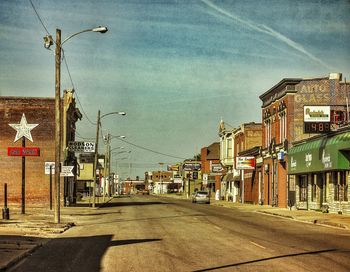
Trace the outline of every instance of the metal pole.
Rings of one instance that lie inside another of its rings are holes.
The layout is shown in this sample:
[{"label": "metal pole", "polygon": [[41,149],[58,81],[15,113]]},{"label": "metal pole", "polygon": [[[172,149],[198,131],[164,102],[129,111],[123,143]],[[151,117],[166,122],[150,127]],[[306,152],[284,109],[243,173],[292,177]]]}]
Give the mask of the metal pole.
[{"label": "metal pole", "polygon": [[7,183],[5,183],[4,186],[4,208],[7,209]]},{"label": "metal pole", "polygon": [[52,165],[50,165],[50,181],[49,185],[50,197],[49,195],[50,199],[50,210],[52,210]]},{"label": "metal pole", "polygon": [[93,201],[92,205],[93,209],[95,207],[96,199],[95,193],[96,187],[96,173],[98,161],[98,145],[99,133],[100,115],[100,110],[98,110],[97,123],[96,136],[95,151],[95,155],[93,171],[93,179],[94,177],[93,184]]},{"label": "metal pole", "polygon": [[60,104],[60,89],[61,67],[61,30],[56,28],[56,37],[55,60],[55,70],[56,74],[55,79],[55,210],[54,219],[55,223],[60,223],[60,164],[61,142],[61,127]]},{"label": "metal pole", "polygon": [[[21,208],[21,213],[24,214],[25,214],[25,156],[22,156],[22,188],[21,193],[22,197]],[[22,148],[25,148],[25,137],[22,137]]]}]

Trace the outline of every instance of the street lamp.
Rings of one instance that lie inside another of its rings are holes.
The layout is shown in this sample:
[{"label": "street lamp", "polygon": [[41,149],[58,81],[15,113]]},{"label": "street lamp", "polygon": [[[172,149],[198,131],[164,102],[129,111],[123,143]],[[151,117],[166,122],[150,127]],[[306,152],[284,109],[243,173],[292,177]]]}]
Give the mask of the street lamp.
[{"label": "street lamp", "polygon": [[[119,159],[117,158],[116,157],[116,162],[115,173],[117,177],[118,169],[118,160],[123,160],[128,158],[124,157]],[[112,153],[111,154],[116,156],[120,154],[127,153],[131,153],[131,151],[119,151],[121,152],[110,152]],[[119,195],[120,195],[120,179],[118,178],[117,190]],[[114,149],[110,150],[112,151]]]},{"label": "street lamp", "polygon": [[[93,186],[93,200],[92,207],[95,207],[96,199],[96,192],[95,194],[96,188],[96,173],[98,161],[98,148],[99,132],[99,128],[102,117],[103,118],[110,115],[114,115],[113,114],[125,116],[126,114],[125,112],[121,111],[112,112],[105,114],[101,116],[100,114],[100,110],[98,110],[97,121],[96,138],[95,151],[95,155],[93,169],[93,179],[94,177]],[[118,136],[121,138],[125,138],[125,136]],[[108,133],[108,137],[109,139],[109,135]]]},{"label": "street lamp", "polygon": [[[61,142],[61,127],[60,98],[60,90],[61,68],[61,57],[62,45],[67,41],[73,37],[84,32],[97,32],[104,33],[108,31],[107,27],[96,27],[98,28],[89,29],[81,31],[71,35],[62,42],[61,41],[61,30],[56,28],[56,33],[55,64],[55,190],[55,210],[54,219],[55,223],[60,223],[60,164]],[[45,37],[44,40],[45,44],[45,48],[49,49],[49,47],[53,44],[52,37]]]},{"label": "street lamp", "polygon": [[[107,133],[103,138],[104,138],[106,146],[105,161],[105,176],[104,189],[107,188],[108,190],[110,187],[110,162],[111,158],[110,141],[115,138],[123,139],[126,138],[124,135],[118,135],[118,136]],[[103,192],[103,201],[106,194],[106,192],[107,192],[109,196],[110,192],[110,191],[104,190]],[[106,183],[108,183],[107,187],[106,187]]]}]

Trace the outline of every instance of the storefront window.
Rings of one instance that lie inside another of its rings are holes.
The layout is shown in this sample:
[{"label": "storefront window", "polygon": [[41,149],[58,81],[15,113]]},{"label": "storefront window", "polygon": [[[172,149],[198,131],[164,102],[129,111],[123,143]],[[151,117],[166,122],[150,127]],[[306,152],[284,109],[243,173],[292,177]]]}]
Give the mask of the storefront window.
[{"label": "storefront window", "polygon": [[345,171],[343,172],[335,172],[332,174],[332,178],[334,186],[334,201],[348,201],[348,184],[347,175]]},{"label": "storefront window", "polygon": [[299,199],[301,200],[299,201],[307,201],[307,176],[303,175],[304,176],[300,176],[299,179],[300,195]]},{"label": "storefront window", "polygon": [[339,201],[339,188],[340,186],[339,181],[338,174],[337,172],[333,172],[332,175],[332,181],[334,185],[334,201]]},{"label": "storefront window", "polygon": [[340,198],[339,196],[340,201],[348,201],[347,195],[348,187],[347,177],[346,172],[339,172],[340,177],[339,178],[339,190]]},{"label": "storefront window", "polygon": [[314,175],[312,175],[312,179],[311,183],[312,181],[311,185],[312,183],[311,191],[312,189],[311,194],[311,199],[312,197],[311,201],[314,202],[316,201],[317,190],[316,183]]}]

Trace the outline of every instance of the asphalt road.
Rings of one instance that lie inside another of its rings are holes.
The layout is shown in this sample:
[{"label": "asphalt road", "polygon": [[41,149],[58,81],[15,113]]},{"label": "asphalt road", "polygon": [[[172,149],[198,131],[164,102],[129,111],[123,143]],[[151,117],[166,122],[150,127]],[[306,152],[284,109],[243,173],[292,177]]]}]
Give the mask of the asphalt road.
[{"label": "asphalt road", "polygon": [[324,271],[350,271],[350,231],[341,230],[303,223],[235,208],[226,208],[203,204],[193,204],[189,201],[151,196],[132,196],[132,197],[115,199],[103,208],[92,210],[86,214],[76,214],[77,226],[69,230],[46,244],[11,270],[14,271],[155,271]]}]

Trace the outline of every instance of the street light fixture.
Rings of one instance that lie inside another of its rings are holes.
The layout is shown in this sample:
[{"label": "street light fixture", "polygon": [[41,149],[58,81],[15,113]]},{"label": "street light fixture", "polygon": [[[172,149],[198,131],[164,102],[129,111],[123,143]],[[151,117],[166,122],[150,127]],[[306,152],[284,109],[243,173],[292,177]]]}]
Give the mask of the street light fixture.
[{"label": "street light fixture", "polygon": [[[98,28],[89,29],[81,31],[71,35],[62,42],[61,41],[61,30],[56,28],[56,38],[55,45],[56,43],[55,52],[55,190],[55,210],[54,219],[55,223],[60,223],[60,164],[61,142],[61,123],[60,100],[61,95],[60,92],[61,66],[61,61],[62,45],[71,38],[84,32],[97,32],[104,33],[108,31],[107,27],[96,27]],[[52,44],[52,37],[44,37],[45,48],[49,49]]]},{"label": "street light fixture", "polygon": [[[101,119],[107,116],[115,114],[124,116],[127,114],[123,111],[118,111],[107,113],[102,115],[100,114],[100,110],[98,110],[97,121],[96,137],[95,150],[95,155],[93,169],[93,179],[94,177],[93,186],[93,200],[92,207],[95,207],[96,199],[96,173],[98,161],[98,151],[99,133],[99,128],[101,123]],[[125,138],[125,136],[119,136],[117,137],[124,138]],[[109,139],[109,135],[108,133],[108,137]],[[108,138],[107,141],[109,140]]]}]

